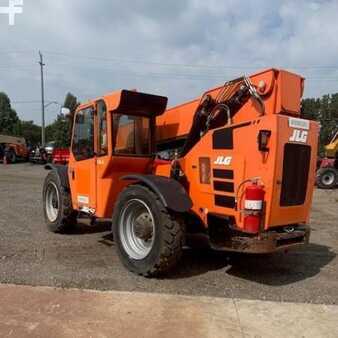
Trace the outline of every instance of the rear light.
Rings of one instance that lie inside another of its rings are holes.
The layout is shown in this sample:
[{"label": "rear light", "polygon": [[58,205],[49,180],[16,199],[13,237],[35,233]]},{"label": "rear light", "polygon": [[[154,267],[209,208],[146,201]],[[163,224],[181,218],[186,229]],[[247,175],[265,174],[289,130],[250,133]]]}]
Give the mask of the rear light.
[{"label": "rear light", "polygon": [[271,131],[269,130],[260,130],[258,137],[258,145],[259,151],[265,152],[269,151],[268,145],[270,137],[271,137]]},{"label": "rear light", "polygon": [[203,184],[210,184],[210,179],[211,171],[210,166],[211,168],[210,160],[211,159],[206,157],[202,157],[200,158],[199,159],[199,169],[200,183]]}]

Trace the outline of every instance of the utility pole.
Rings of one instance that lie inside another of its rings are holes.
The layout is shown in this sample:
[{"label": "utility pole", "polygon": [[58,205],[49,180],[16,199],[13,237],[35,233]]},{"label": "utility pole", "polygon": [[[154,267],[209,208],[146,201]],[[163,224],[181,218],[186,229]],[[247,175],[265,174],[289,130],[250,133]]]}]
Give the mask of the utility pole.
[{"label": "utility pole", "polygon": [[41,52],[42,51],[39,51],[40,61],[39,61],[41,72],[41,99],[42,117],[42,125],[41,142],[41,146],[44,147],[45,147],[45,109],[44,90],[44,75],[43,68],[45,65],[43,62],[43,56]]}]

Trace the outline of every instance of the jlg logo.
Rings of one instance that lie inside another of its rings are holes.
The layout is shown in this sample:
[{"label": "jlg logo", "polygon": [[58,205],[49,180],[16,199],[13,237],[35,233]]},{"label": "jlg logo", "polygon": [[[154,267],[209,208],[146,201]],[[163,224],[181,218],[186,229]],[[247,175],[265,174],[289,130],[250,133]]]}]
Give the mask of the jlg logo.
[{"label": "jlg logo", "polygon": [[294,128],[293,133],[289,140],[292,142],[298,142],[305,143],[307,142],[308,132],[309,131],[303,131],[295,129]]},{"label": "jlg logo", "polygon": [[231,164],[232,159],[233,158],[229,156],[227,157],[222,156],[218,156],[215,162],[213,163],[216,165],[222,165],[227,166]]}]

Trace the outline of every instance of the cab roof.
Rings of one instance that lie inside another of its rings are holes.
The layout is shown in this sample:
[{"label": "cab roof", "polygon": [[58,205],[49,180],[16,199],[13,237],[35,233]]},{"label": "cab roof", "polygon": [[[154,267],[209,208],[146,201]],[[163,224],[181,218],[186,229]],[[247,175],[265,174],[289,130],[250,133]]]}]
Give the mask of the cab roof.
[{"label": "cab roof", "polygon": [[166,110],[168,99],[167,97],[128,90],[122,90],[120,91],[116,91],[95,99],[91,100],[86,103],[82,104],[78,107],[78,110],[84,109],[92,105],[101,100],[105,102],[107,106],[107,111],[115,111],[121,113],[132,115],[151,116],[158,116],[164,113],[165,109]]}]

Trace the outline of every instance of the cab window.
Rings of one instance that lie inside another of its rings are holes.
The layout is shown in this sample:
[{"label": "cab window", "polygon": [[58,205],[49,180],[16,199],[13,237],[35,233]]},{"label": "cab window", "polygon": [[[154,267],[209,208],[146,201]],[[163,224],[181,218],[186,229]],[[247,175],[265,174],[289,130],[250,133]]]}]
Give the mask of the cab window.
[{"label": "cab window", "polygon": [[98,156],[102,156],[107,155],[108,151],[107,129],[107,121],[106,106],[104,101],[99,101],[97,104],[98,127]]},{"label": "cab window", "polygon": [[77,161],[88,159],[94,157],[94,112],[92,107],[90,107],[80,111],[76,113],[75,121],[73,142],[72,147],[72,151],[74,156]]},{"label": "cab window", "polygon": [[151,155],[151,141],[150,118],[141,116],[135,116],[120,114],[113,114],[113,153],[117,155],[126,155],[147,156]]}]

